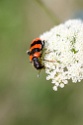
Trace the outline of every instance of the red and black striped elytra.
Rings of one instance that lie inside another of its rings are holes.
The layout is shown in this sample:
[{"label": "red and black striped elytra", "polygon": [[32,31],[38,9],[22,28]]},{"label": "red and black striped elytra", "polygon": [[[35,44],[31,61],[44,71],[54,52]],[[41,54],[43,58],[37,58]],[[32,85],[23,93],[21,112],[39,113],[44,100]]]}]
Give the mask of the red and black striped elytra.
[{"label": "red and black striped elytra", "polygon": [[30,62],[33,63],[34,67],[38,70],[43,68],[45,67],[41,64],[41,60],[42,52],[45,42],[39,38],[37,38],[33,40],[30,46],[29,52],[28,50],[27,53],[29,56]]}]

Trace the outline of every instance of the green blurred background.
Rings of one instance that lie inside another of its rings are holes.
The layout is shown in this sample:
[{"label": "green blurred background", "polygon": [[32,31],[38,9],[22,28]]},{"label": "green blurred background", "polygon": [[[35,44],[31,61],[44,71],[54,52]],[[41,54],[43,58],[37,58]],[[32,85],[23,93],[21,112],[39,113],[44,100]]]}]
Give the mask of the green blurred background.
[{"label": "green blurred background", "polygon": [[83,8],[83,4],[82,0],[69,0],[71,1],[65,0],[0,0],[0,125],[83,125],[83,86],[83,82],[76,84],[70,82],[68,85],[66,85],[64,89],[60,89],[56,92],[52,90],[52,86],[51,81],[46,81],[45,75],[44,71],[41,72],[40,79],[36,77],[38,72],[32,66],[29,62],[29,59],[27,55],[26,56],[26,51],[29,47],[30,43],[33,39],[37,37],[44,32],[48,30],[54,26],[71,18],[75,18],[78,17],[82,18],[83,16],[82,12]]}]

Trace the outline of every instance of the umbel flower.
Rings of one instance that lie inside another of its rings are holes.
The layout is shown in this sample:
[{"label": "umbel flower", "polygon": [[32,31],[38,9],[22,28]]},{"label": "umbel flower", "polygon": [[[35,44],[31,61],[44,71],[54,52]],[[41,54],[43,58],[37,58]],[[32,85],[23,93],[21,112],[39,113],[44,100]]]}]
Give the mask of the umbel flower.
[{"label": "umbel flower", "polygon": [[75,83],[77,82],[80,82],[83,78],[83,22],[81,20],[75,19],[77,20],[70,20],[51,29],[50,31],[46,32],[39,37],[43,40],[45,40],[45,45],[43,55],[43,63],[45,67],[45,71],[47,75],[46,79],[49,80],[51,79],[54,86],[53,85],[53,90],[57,91],[58,87],[64,88],[65,84],[69,84],[68,83],[69,80],[73,80],[71,81]]}]

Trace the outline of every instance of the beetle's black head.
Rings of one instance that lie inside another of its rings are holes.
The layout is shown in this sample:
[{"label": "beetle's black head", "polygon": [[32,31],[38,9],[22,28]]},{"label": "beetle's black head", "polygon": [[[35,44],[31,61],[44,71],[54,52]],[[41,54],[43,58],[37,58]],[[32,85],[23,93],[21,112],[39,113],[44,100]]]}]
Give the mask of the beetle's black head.
[{"label": "beetle's black head", "polygon": [[45,68],[44,67],[41,63],[37,57],[33,57],[32,61],[33,59],[33,63],[34,67],[38,70],[41,69]]}]

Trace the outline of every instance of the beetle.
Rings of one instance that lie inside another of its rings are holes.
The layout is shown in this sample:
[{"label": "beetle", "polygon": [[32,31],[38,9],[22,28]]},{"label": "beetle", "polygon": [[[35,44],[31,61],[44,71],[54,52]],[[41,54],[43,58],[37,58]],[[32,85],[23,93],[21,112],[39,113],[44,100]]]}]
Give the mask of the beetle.
[{"label": "beetle", "polygon": [[45,41],[40,39],[41,38],[37,38],[35,39],[31,42],[29,51],[27,51],[28,56],[29,54],[29,59],[30,61],[34,66],[37,70],[43,69],[44,67],[45,66],[41,63],[41,59],[43,51],[43,50],[45,43]]}]

